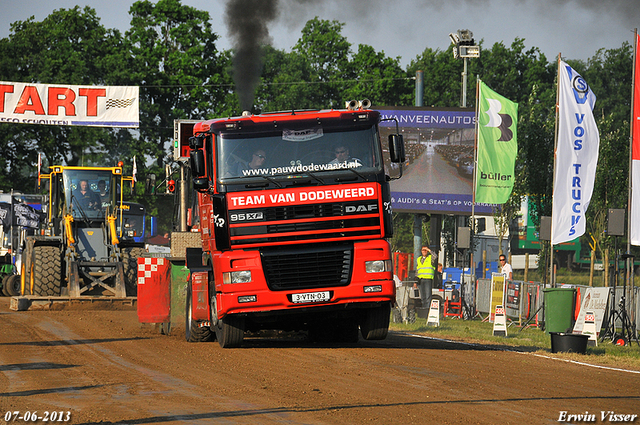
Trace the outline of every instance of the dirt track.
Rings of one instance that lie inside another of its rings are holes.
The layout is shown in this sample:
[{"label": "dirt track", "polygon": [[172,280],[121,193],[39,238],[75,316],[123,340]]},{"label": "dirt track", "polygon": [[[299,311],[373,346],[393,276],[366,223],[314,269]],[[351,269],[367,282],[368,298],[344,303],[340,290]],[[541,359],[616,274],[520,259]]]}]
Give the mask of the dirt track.
[{"label": "dirt track", "polygon": [[640,374],[588,367],[526,354],[492,350],[393,333],[385,341],[336,346],[312,344],[303,339],[248,339],[242,349],[224,350],[215,343],[190,344],[184,341],[183,330],[174,330],[170,336],[163,336],[151,327],[143,327],[138,323],[135,311],[10,311],[8,298],[0,298],[0,424],[7,411],[71,412],[70,423],[183,424],[227,423],[348,424],[374,423],[389,424],[468,423],[491,424],[558,423],[561,410],[571,414],[595,413],[600,424],[600,411],[640,415]]}]

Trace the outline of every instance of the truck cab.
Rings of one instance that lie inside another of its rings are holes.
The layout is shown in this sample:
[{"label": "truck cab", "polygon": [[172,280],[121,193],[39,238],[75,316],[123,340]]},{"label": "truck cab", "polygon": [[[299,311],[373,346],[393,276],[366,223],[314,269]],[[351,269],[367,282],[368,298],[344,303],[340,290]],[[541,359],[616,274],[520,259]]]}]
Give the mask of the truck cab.
[{"label": "truck cab", "polygon": [[[387,334],[391,304],[395,298],[388,238],[392,235],[389,178],[384,172],[381,143],[378,130],[379,112],[355,107],[350,110],[301,111],[236,117],[202,122],[195,125],[190,144],[191,167],[198,196],[202,248],[186,255],[192,273],[187,300],[187,338],[200,339],[204,327],[213,332],[222,346],[235,346],[241,343],[243,332],[265,329],[306,330],[313,339],[333,338],[344,341],[357,340],[359,329],[365,339],[383,339]],[[394,135],[390,148],[394,162],[405,161],[400,135]]]}]

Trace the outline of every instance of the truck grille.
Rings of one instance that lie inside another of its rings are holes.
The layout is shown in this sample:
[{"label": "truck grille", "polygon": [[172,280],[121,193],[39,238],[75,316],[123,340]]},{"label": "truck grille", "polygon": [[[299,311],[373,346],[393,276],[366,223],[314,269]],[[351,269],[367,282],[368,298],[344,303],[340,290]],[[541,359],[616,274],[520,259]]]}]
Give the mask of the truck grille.
[{"label": "truck grille", "polygon": [[[364,237],[382,237],[382,229],[379,212],[375,200],[366,202],[326,203],[311,205],[296,205],[247,210],[239,210],[235,213],[262,211],[262,219],[240,224],[231,223],[230,227],[231,245],[242,247],[259,247],[287,243],[289,244],[333,239],[360,239]],[[376,206],[374,210],[356,213],[349,213],[348,209],[352,210],[364,204]]]},{"label": "truck grille", "polygon": [[309,289],[327,287],[345,286],[349,284],[351,274],[353,254],[353,244],[347,243],[323,245],[304,247],[270,249],[266,248],[260,250],[262,264],[268,287],[274,291]]}]

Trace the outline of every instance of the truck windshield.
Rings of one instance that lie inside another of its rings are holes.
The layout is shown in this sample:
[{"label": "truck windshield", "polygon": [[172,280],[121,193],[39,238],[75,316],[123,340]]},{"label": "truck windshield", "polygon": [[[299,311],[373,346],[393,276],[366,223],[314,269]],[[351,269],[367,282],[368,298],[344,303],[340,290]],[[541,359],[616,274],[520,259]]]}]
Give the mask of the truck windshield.
[{"label": "truck windshield", "polygon": [[375,125],[369,127],[350,130],[342,128],[323,129],[319,127],[306,130],[282,130],[275,132],[252,134],[248,133],[238,134],[222,133],[216,137],[218,179],[237,178],[288,176],[304,173],[343,173],[352,174],[352,170],[361,173],[376,173],[382,171],[379,138]]},{"label": "truck windshield", "polygon": [[104,217],[106,209],[113,207],[113,203],[115,199],[113,192],[113,182],[111,170],[68,170],[63,170],[63,176],[66,210],[71,211],[73,218],[100,218]]}]

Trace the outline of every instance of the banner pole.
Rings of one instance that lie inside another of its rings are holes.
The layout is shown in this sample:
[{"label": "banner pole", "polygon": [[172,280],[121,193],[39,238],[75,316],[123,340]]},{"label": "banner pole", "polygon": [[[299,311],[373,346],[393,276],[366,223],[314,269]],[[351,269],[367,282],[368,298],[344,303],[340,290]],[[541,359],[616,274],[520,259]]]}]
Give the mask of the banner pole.
[{"label": "banner pole", "polygon": [[476,120],[475,124],[474,145],[474,169],[472,189],[472,218],[474,218],[475,208],[475,200],[477,179],[478,163],[478,142],[479,120],[479,108],[478,104],[479,100],[479,89],[480,81],[477,77],[476,88],[476,99],[475,112]]},{"label": "banner pole", "polygon": [[[560,76],[561,52],[558,55],[557,84],[556,96],[555,115],[554,144],[554,165],[553,170],[552,193],[552,203],[553,201],[553,187],[555,186],[556,172],[556,160],[558,137],[558,124],[559,102]],[[553,205],[552,207],[551,233],[550,250],[550,281],[551,287],[556,288],[554,265],[553,259],[554,255],[553,242]]]},{"label": "banner pole", "polygon": [[[479,96],[480,80],[478,74],[476,77],[476,99],[475,112],[476,120],[475,124],[474,147],[474,168],[472,188],[472,210],[471,215],[473,235],[474,239],[476,236],[475,203],[476,184],[477,180],[478,162],[477,156],[478,154],[477,150],[479,125]],[[472,277],[472,281],[475,282],[475,267],[473,255],[473,249],[472,247],[470,257],[471,269]],[[485,266],[483,263],[482,273],[481,277],[485,278],[484,271]]]},{"label": "banner pole", "polygon": [[[634,133],[634,127],[635,115],[640,112],[635,110],[635,94],[637,74],[638,70],[636,66],[637,62],[638,48],[638,31],[636,27],[634,30],[634,47],[632,79],[631,90],[631,113],[630,126],[629,149],[628,195],[627,222],[627,253],[631,253],[631,236],[633,185],[633,155]],[[626,280],[630,293],[630,305],[635,305],[635,291],[632,289],[635,287],[634,278],[634,257],[628,257],[626,260]],[[635,325],[636,321],[635,312],[631,309],[632,321]],[[640,172],[638,169],[635,173]],[[640,206],[635,207],[640,209]],[[625,296],[628,294],[622,294]]]},{"label": "banner pole", "polygon": [[[631,211],[633,187],[632,182],[633,154],[634,119],[635,117],[635,91],[636,79],[638,70],[636,69],[637,53],[638,46],[637,45],[638,34],[637,27],[634,31],[634,49],[632,73],[631,96],[631,114],[630,121],[629,154],[629,169],[628,192],[627,230],[627,253],[630,253],[631,249]],[[629,257],[628,262],[632,261]]]}]

